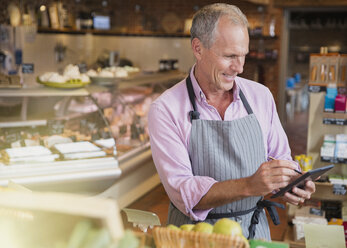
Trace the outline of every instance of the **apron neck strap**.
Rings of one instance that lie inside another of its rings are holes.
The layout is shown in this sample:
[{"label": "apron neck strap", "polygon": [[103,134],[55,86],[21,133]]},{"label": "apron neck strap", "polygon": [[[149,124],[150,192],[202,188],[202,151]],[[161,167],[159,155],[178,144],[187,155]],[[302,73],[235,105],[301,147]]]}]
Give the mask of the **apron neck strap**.
[{"label": "apron neck strap", "polygon": [[[191,79],[189,74],[187,78],[186,79],[186,84],[190,101],[192,105],[193,109],[193,110],[189,112],[189,114],[191,121],[195,119],[199,119],[200,114],[197,110],[196,106],[195,97],[194,91]],[[239,94],[242,102],[245,107],[248,114],[252,114],[253,113],[252,109],[249,104],[241,89],[240,88]]]},{"label": "apron neck strap", "polygon": [[189,96],[190,101],[193,107],[193,111],[190,111],[189,113],[190,119],[191,121],[195,119],[199,119],[200,114],[197,110],[196,106],[194,90],[192,84],[191,79],[189,74],[188,77],[186,79],[186,84]]},{"label": "apron neck strap", "polygon": [[249,104],[241,89],[240,88],[239,94],[242,101],[246,109],[248,114],[252,114],[253,113],[252,109]]}]

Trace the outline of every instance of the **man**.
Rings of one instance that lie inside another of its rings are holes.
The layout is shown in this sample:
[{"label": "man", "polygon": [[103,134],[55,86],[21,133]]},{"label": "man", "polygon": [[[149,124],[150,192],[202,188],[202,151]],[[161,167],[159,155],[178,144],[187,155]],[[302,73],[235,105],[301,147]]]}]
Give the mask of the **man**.
[{"label": "man", "polygon": [[[255,82],[237,77],[242,71],[249,45],[248,24],[246,17],[236,6],[225,4],[212,4],[201,9],[194,15],[191,31],[191,44],[196,62],[187,78],[162,94],[151,106],[149,114],[149,128],[153,158],[163,185],[171,201],[169,209],[168,223],[178,225],[203,221],[214,223],[220,218],[225,217],[240,221],[245,237],[271,239],[264,209],[265,206],[277,222],[274,206],[279,204],[263,201],[263,196],[285,186],[299,175],[293,170],[298,168],[291,157],[287,138],[280,123],[273,98],[268,88]],[[293,193],[285,193],[284,200],[296,205],[309,198],[315,190],[314,182],[307,182],[304,189],[294,188]],[[269,156],[276,158],[276,160],[267,161]]]}]

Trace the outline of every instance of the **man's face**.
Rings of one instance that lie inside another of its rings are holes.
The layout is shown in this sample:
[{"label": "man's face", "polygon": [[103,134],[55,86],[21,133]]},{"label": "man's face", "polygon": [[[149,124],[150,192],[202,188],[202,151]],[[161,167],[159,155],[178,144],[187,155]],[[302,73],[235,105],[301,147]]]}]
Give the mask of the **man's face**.
[{"label": "man's face", "polygon": [[222,17],[219,21],[215,35],[215,41],[209,49],[205,47],[201,44],[201,53],[197,61],[197,63],[201,70],[203,76],[198,80],[207,80],[210,89],[213,90],[220,91],[218,90],[229,91],[233,86],[235,77],[239,74],[243,72],[243,68],[245,60],[245,57],[249,50],[249,37],[247,28],[240,25],[232,24],[226,17]]}]

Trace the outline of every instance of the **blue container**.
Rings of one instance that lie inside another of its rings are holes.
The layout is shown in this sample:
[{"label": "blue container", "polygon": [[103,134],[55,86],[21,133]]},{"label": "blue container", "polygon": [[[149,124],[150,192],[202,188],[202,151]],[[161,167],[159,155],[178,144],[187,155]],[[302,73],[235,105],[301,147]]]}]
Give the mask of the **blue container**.
[{"label": "blue container", "polygon": [[301,74],[299,73],[295,73],[294,75],[295,83],[300,83],[301,79]]},{"label": "blue container", "polygon": [[324,110],[326,112],[334,112],[335,101],[335,97],[337,96],[327,94],[325,97]]},{"label": "blue container", "polygon": [[288,88],[294,88],[295,83],[295,79],[292,77],[288,78],[287,77],[286,86]]}]

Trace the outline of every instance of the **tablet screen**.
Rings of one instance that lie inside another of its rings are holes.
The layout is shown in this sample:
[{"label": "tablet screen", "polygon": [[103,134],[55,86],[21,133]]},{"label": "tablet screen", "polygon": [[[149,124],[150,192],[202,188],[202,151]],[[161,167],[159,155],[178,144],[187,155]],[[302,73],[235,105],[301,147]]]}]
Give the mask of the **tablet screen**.
[{"label": "tablet screen", "polygon": [[285,187],[281,189],[278,192],[271,196],[271,198],[275,198],[281,196],[283,196],[286,192],[291,191],[294,186],[299,187],[304,187],[305,183],[307,180],[311,180],[313,181],[317,179],[318,177],[322,175],[326,172],[334,167],[334,165],[329,165],[324,167],[323,167],[309,171],[304,174],[298,178],[296,179]]}]

